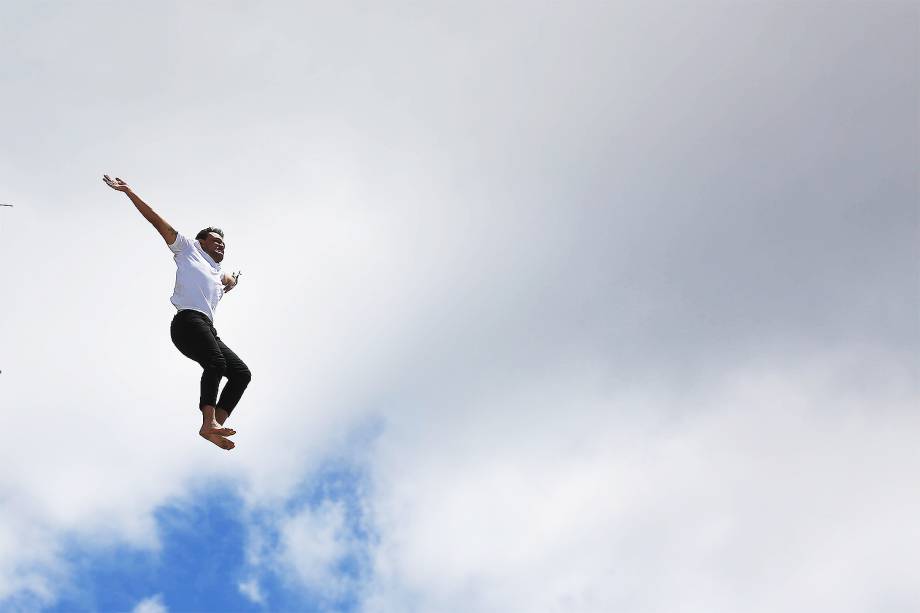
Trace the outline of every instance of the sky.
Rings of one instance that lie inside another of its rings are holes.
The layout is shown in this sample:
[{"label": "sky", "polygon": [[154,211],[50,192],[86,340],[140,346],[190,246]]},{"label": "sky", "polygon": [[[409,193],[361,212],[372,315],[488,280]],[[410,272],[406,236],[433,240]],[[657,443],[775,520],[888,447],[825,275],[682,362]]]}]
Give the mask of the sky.
[{"label": "sky", "polygon": [[[275,611],[382,613],[906,612],[919,610],[920,402],[920,9],[915,2],[472,2],[10,2],[0,5],[0,134],[0,223],[3,301],[0,341],[0,611]],[[103,173],[122,178],[169,223],[188,236],[212,224],[226,230],[227,270],[242,270],[239,286],[219,305],[214,325],[254,374],[232,420],[237,448],[226,453],[198,437],[198,367],[173,348],[168,333],[175,268],[168,248],[125,197],[102,184]]]}]

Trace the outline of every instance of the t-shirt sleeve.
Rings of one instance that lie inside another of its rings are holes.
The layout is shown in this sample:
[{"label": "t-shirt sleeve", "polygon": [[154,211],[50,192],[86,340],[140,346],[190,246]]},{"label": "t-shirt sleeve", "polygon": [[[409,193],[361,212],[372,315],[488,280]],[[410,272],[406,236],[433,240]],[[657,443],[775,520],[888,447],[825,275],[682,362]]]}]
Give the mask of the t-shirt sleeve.
[{"label": "t-shirt sleeve", "polygon": [[183,235],[177,232],[177,237],[173,244],[169,245],[169,249],[175,254],[178,254],[187,249],[191,247],[191,241]]}]

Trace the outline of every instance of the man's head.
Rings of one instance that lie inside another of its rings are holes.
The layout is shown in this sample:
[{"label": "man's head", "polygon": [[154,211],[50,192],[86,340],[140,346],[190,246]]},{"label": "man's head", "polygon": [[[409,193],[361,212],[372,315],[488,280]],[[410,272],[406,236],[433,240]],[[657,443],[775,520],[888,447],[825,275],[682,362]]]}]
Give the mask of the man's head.
[{"label": "man's head", "polygon": [[220,263],[224,256],[225,244],[223,239],[224,235],[223,231],[219,228],[209,227],[202,230],[196,235],[196,239],[199,241],[203,251],[209,255],[215,262]]}]

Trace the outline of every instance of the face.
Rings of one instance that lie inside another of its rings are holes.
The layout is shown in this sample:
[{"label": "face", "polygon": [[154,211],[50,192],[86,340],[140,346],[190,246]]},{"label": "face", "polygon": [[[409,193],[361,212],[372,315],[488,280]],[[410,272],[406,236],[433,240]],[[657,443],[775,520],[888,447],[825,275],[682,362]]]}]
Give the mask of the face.
[{"label": "face", "polygon": [[224,257],[225,244],[222,238],[217,233],[211,232],[199,241],[203,250],[216,262],[220,263]]}]

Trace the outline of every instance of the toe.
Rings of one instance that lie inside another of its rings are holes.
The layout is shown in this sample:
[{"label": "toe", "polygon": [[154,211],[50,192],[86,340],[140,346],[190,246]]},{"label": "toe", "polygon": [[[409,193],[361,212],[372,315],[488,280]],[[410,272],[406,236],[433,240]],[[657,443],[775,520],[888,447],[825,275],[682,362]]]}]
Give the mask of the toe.
[{"label": "toe", "polygon": [[203,432],[199,434],[207,440],[220,447],[227,450],[233,449],[235,447],[235,443],[217,434],[211,433],[203,433]]},{"label": "toe", "polygon": [[225,436],[229,436],[237,433],[233,428],[224,428],[219,426],[212,428],[203,428],[200,430],[200,434],[207,437],[212,435]]}]

